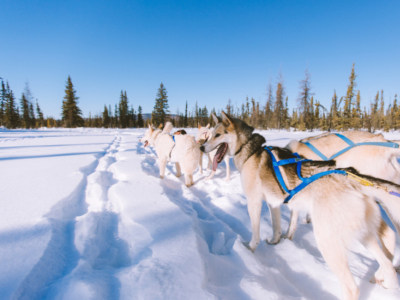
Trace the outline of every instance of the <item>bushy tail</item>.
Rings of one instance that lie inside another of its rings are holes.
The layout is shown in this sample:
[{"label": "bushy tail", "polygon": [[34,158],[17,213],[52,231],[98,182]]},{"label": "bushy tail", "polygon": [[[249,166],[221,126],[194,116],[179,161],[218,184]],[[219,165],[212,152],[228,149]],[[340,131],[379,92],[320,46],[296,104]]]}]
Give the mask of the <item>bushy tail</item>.
[{"label": "bushy tail", "polygon": [[164,127],[163,132],[164,133],[169,133],[173,128],[173,126],[171,122],[167,122]]},{"label": "bushy tail", "polygon": [[[367,194],[372,196],[378,199],[383,209],[384,209],[391,220],[397,231],[400,235],[400,185],[384,180],[376,178],[371,176],[360,174],[355,174],[359,177],[373,184],[372,186],[364,186],[363,189]],[[353,173],[358,173],[352,168],[347,168],[343,170]]]}]

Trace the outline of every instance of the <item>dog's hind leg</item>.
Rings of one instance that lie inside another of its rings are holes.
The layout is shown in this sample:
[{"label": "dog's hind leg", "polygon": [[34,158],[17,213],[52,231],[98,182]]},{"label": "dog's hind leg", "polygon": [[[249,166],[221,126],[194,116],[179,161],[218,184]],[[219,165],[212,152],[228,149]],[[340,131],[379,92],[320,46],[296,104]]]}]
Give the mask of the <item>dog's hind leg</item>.
[{"label": "dog's hind leg", "polygon": [[271,219],[273,230],[273,236],[271,240],[266,242],[271,245],[279,243],[282,234],[281,225],[281,215],[280,206],[275,206],[275,207],[271,205],[267,202],[269,208]]},{"label": "dog's hind leg", "polygon": [[184,178],[185,176],[185,185],[188,187],[190,187],[192,184],[191,176],[190,175],[185,173]]},{"label": "dog's hind leg", "polygon": [[203,152],[200,151],[199,166],[200,175],[201,174],[203,174]]},{"label": "dog's hind leg", "polygon": [[167,160],[165,159],[166,160],[161,160],[161,158],[159,162],[160,174],[160,178],[162,179],[164,178],[165,170],[167,164]]},{"label": "dog's hind leg", "polygon": [[359,296],[359,289],[356,284],[353,276],[348,265],[347,255],[347,251],[345,246],[342,241],[331,238],[322,231],[315,230],[315,236],[317,243],[319,249],[326,262],[333,272],[337,277],[341,286],[343,293],[343,300],[357,300]]},{"label": "dog's hind leg", "polygon": [[176,169],[176,177],[180,177],[181,175],[181,170],[179,162],[177,162],[175,163]]},{"label": "dog's hind leg", "polygon": [[306,216],[304,217],[303,222],[305,224],[311,223],[311,218],[310,213],[307,212]]},{"label": "dog's hind leg", "polygon": [[213,178],[215,174],[215,171],[212,170],[209,176],[205,178],[205,180],[209,180]]},{"label": "dog's hind leg", "polygon": [[226,166],[226,176],[225,181],[230,181],[230,160],[228,155],[226,155],[224,159]]},{"label": "dog's hind leg", "polygon": [[389,260],[383,251],[380,247],[376,239],[372,234],[363,243],[368,250],[374,255],[380,266],[371,281],[380,284],[385,288],[390,289],[398,289],[399,285],[396,272],[392,264],[391,260]]},{"label": "dog's hind leg", "polygon": [[291,215],[290,220],[289,227],[287,231],[282,237],[290,240],[292,240],[294,236],[294,234],[297,228],[297,224],[298,218],[299,213],[297,209],[292,209],[291,211]]},{"label": "dog's hind leg", "polygon": [[386,256],[390,261],[393,261],[394,254],[396,243],[396,238],[395,233],[387,224],[382,218],[378,234],[382,247],[382,249]]},{"label": "dog's hind leg", "polygon": [[244,244],[253,252],[254,252],[258,245],[260,241],[260,221],[261,215],[262,201],[261,197],[260,197],[256,195],[251,195],[251,197],[247,197],[248,199],[248,211],[250,218],[252,229],[252,238],[249,244],[248,245]]}]

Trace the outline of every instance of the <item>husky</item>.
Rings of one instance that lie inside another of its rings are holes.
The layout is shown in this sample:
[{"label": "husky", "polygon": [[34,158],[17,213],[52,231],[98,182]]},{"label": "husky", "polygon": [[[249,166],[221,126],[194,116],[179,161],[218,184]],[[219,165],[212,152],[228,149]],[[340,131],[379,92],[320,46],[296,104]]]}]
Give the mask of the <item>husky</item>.
[{"label": "husky", "polygon": [[[226,174],[225,181],[230,181],[230,174],[229,155],[225,155],[225,153],[217,153],[217,149],[207,153],[208,161],[207,170],[212,170],[209,176],[204,179],[208,180],[213,178],[217,169],[219,163],[224,160],[226,167]],[[212,127],[211,129],[209,123],[206,127],[198,126],[198,130],[196,138],[196,142],[201,145],[207,140],[208,136],[212,131]],[[202,171],[202,160],[203,152],[201,152],[200,163],[200,168]],[[220,149],[226,152],[229,149]]]},{"label": "husky", "polygon": [[[372,176],[399,184],[400,184],[400,166],[396,159],[400,154],[400,149],[373,145],[364,145],[355,147],[334,158],[336,166],[340,168],[353,167],[359,172],[363,174]],[[325,156],[330,157],[349,146],[344,140],[334,134],[329,133],[325,133],[320,135],[303,139],[299,141],[293,140],[285,147],[290,151],[308,159],[317,160],[322,159],[304,143],[309,142]],[[347,131],[340,134],[355,143],[373,142],[384,143],[392,142],[385,139],[382,134],[374,134],[362,131]],[[298,211],[293,210],[291,217],[289,228],[284,237],[289,239],[293,238],[297,225]],[[382,205],[395,227],[399,235],[400,233],[400,218],[391,214],[391,209]],[[308,214],[304,222],[311,222]],[[400,141],[393,141],[398,143]]]},{"label": "husky", "polygon": [[[156,153],[159,160],[159,166],[160,178],[163,179],[167,162],[171,160],[171,152],[175,145],[172,137],[169,133],[173,127],[171,123],[167,122],[165,125],[163,130],[159,129],[155,129],[150,125],[144,136],[140,140],[140,142],[144,143],[144,147],[150,146],[155,147]],[[175,162],[176,168],[176,176],[179,177],[181,176],[181,170],[180,165],[178,161]]]},{"label": "husky", "polygon": [[189,187],[194,184],[193,179],[193,174],[195,170],[196,170],[200,160],[200,153],[199,144],[195,142],[195,136],[187,135],[185,130],[180,130],[174,133],[175,146],[172,150],[171,155],[171,161],[178,162],[182,169],[185,176],[185,183],[187,187]]},{"label": "husky", "polygon": [[[338,278],[343,292],[343,299],[350,300],[358,299],[359,291],[348,265],[347,256],[350,247],[353,242],[358,240],[374,255],[380,266],[372,280],[387,288],[399,288],[396,272],[387,253],[380,248],[377,238],[379,234],[385,242],[383,246],[394,242],[395,236],[393,230],[384,230],[384,235],[380,230],[383,225],[379,209],[374,200],[375,196],[386,204],[386,199],[392,197],[400,204],[399,199],[382,190],[364,186],[346,176],[338,174],[333,174],[321,178],[310,184],[295,196],[289,203],[289,208],[297,209],[306,207],[310,212],[314,225],[314,232],[318,248],[329,266]],[[266,201],[271,214],[273,229],[272,245],[279,242],[281,236],[280,213],[280,206],[288,195],[282,188],[273,169],[271,157],[262,145],[267,141],[260,134],[253,134],[254,129],[238,119],[232,118],[222,111],[222,122],[213,114],[216,125],[208,139],[199,149],[206,153],[218,149],[228,147],[229,151],[228,155],[234,156],[234,164],[240,173],[243,189],[248,201],[248,208],[252,229],[252,238],[248,246],[254,252],[260,241],[260,223],[262,200]],[[336,167],[334,161],[308,161],[302,163],[301,176],[307,177]],[[296,163],[279,167],[284,181],[288,188],[292,189],[301,182],[297,175]],[[400,192],[400,186],[380,179],[363,175],[359,175],[375,183],[395,191]],[[288,149],[274,148],[271,153],[279,160],[294,157]],[[390,210],[395,213],[394,207],[390,205]],[[353,168],[349,168],[352,172],[356,172]]]}]

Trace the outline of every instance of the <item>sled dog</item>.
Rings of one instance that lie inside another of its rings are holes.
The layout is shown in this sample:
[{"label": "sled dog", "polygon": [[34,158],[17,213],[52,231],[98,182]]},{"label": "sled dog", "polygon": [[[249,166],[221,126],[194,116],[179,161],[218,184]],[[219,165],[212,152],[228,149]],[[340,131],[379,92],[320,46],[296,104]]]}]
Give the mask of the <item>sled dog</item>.
[{"label": "sled dog", "polygon": [[[208,153],[206,153],[208,160],[207,170],[212,170],[209,176],[204,179],[208,180],[214,177],[216,171],[219,163],[224,160],[226,167],[226,174],[225,181],[230,181],[230,174],[229,155],[225,155],[219,152],[217,156],[217,149],[216,149]],[[198,130],[196,138],[196,142],[201,145],[207,140],[208,136],[212,131],[212,127],[210,130],[210,123],[206,127],[198,126]],[[202,171],[202,160],[203,152],[201,152],[200,163],[200,168]],[[225,151],[229,151],[226,148]],[[222,154],[222,158],[221,155]]]},{"label": "sled dog", "polygon": [[[335,158],[336,166],[340,168],[353,167],[359,172],[363,174],[372,176],[399,184],[400,184],[400,166],[396,158],[400,155],[400,148],[393,148],[374,145],[363,145],[354,147]],[[303,139],[299,141],[293,140],[285,147],[294,153],[297,152],[300,156],[314,160],[321,160],[321,158],[304,143],[309,142],[325,156],[330,157],[349,146],[342,138],[330,133],[326,133],[316,136]],[[393,142],[387,140],[380,134],[374,134],[362,131],[347,131],[339,134],[344,136],[354,143],[375,142],[382,143]],[[292,239],[297,228],[298,211],[293,210],[288,231],[285,235],[286,238]],[[384,208],[399,234],[400,234],[400,215],[398,216],[391,214],[392,208],[395,204],[390,202],[390,207],[386,207],[383,203]],[[400,199],[392,199],[398,202]],[[307,215],[307,223],[309,219]]]},{"label": "sled dog", "polygon": [[[375,275],[374,280],[386,288],[399,288],[397,275],[391,261],[380,247],[377,238],[378,234],[385,240],[385,244],[394,243],[395,236],[392,230],[386,225],[384,232],[380,231],[382,224],[382,220],[379,209],[373,198],[378,197],[384,204],[389,197],[399,199],[382,190],[364,186],[340,174],[333,174],[321,178],[313,182],[297,194],[289,203],[289,208],[296,209],[305,208],[310,211],[314,226],[314,232],[318,248],[329,266],[338,278],[343,292],[343,299],[349,300],[358,299],[359,290],[349,268],[347,259],[348,249],[354,241],[359,240],[374,255],[380,266]],[[271,157],[263,147],[265,140],[260,134],[253,134],[254,129],[241,121],[230,117],[222,111],[222,123],[213,115],[216,125],[207,141],[199,149],[207,153],[213,150],[223,148],[229,149],[229,155],[234,156],[233,160],[240,173],[243,189],[248,201],[248,207],[252,228],[252,238],[248,247],[254,252],[260,240],[259,230],[262,200],[266,201],[270,210],[273,228],[273,237],[270,243],[277,243],[280,239],[281,234],[280,215],[280,206],[288,195],[282,188],[274,171]],[[335,168],[335,161],[309,161],[302,163],[301,176],[306,177]],[[293,189],[301,182],[297,175],[297,167],[295,163],[279,167],[281,171],[284,182],[289,189]],[[399,192],[400,186],[383,180],[363,175],[359,175],[375,183]],[[280,148],[273,148],[272,153],[278,161],[294,157],[289,150]],[[352,167],[347,169],[356,172]],[[389,206],[394,214],[393,206]]]},{"label": "sled dog", "polygon": [[178,162],[185,176],[185,183],[188,188],[193,184],[193,174],[199,164],[200,158],[200,153],[199,144],[195,142],[195,136],[187,135],[185,130],[180,130],[174,133],[175,145],[171,152],[171,161]]},{"label": "sled dog", "polygon": [[[164,177],[166,165],[169,160],[170,162],[171,152],[173,148],[174,148],[175,144],[172,137],[169,133],[173,127],[171,123],[167,122],[165,125],[163,130],[159,129],[155,129],[150,125],[144,136],[140,140],[140,142],[144,143],[144,147],[150,146],[155,147],[156,153],[159,160],[159,166],[160,178],[163,179]],[[176,176],[179,177],[181,176],[181,170],[179,162],[175,162],[176,168]]]}]

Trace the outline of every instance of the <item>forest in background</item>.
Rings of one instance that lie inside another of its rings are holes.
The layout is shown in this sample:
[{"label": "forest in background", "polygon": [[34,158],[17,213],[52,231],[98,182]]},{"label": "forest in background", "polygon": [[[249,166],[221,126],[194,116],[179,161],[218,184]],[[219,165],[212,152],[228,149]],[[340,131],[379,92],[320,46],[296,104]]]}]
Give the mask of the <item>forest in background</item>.
[{"label": "forest in background", "polygon": [[297,107],[289,109],[282,73],[279,74],[276,86],[268,85],[265,103],[261,103],[253,98],[246,97],[240,106],[235,106],[229,98],[226,106],[221,108],[214,108],[200,107],[196,101],[194,106],[190,110],[186,100],[184,112],[170,113],[168,102],[168,93],[162,82],[157,91],[154,108],[151,114],[143,114],[142,108],[139,104],[137,110],[129,102],[126,91],[121,91],[118,104],[104,106],[102,114],[84,117],[80,109],[77,95],[70,77],[68,77],[65,88],[65,95],[61,104],[61,119],[50,117],[44,118],[37,99],[35,101],[27,83],[18,103],[8,83],[1,78],[0,111],[0,125],[9,128],[72,127],[139,128],[145,127],[150,124],[156,126],[169,120],[177,127],[196,127],[200,125],[204,126],[209,123],[213,126],[212,113],[219,115],[222,110],[232,116],[242,120],[258,129],[281,129],[306,130],[341,131],[351,129],[363,129],[372,132],[379,129],[386,131],[400,129],[400,111],[398,106],[396,94],[392,103],[385,106],[384,90],[378,90],[372,102],[366,105],[361,106],[361,95],[356,82],[355,65],[353,64],[349,78],[346,95],[340,96],[333,92],[330,107],[324,107],[312,94],[310,73],[306,69],[304,79],[300,81],[299,95],[297,99]]}]

